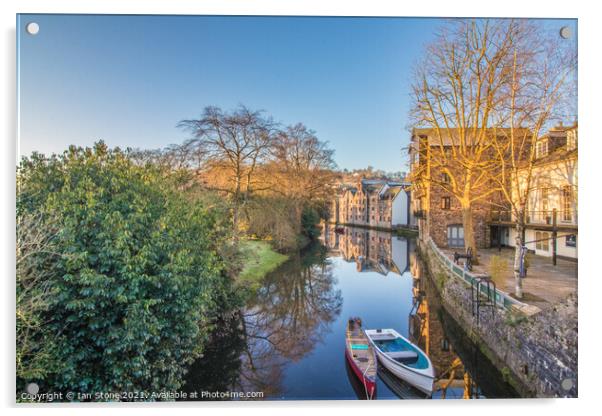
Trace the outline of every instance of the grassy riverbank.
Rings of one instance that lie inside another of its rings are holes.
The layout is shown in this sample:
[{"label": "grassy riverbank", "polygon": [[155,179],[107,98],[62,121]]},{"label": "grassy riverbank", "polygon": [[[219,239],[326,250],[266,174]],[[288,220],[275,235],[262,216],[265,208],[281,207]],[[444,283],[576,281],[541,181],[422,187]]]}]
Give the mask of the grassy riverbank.
[{"label": "grassy riverbank", "polygon": [[288,259],[288,256],[275,251],[268,242],[259,240],[247,240],[240,243],[240,248],[243,255],[243,268],[238,278],[242,282],[255,283],[260,281],[265,275],[274,270]]}]

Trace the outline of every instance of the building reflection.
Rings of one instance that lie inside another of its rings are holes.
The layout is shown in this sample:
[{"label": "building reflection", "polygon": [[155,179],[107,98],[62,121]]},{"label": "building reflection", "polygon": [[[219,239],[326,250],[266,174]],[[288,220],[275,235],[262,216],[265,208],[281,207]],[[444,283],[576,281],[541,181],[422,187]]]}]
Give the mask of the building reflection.
[{"label": "building reflection", "polygon": [[413,279],[413,306],[409,316],[409,339],[424,350],[431,360],[436,371],[436,380],[433,398],[460,398],[467,399],[484,397],[472,377],[450,342],[444,330],[443,324],[435,312],[441,307],[435,301],[436,297],[432,292],[431,282],[423,276],[422,264],[416,259],[416,254],[412,253],[410,257],[410,268]]},{"label": "building reflection", "polygon": [[[336,227],[324,225],[324,242],[332,254],[339,256],[349,262],[355,262],[358,273],[371,271],[386,275],[392,273],[401,275],[406,272],[413,277],[413,306],[409,315],[409,338],[427,353],[435,367],[437,378],[433,398],[476,398],[484,397],[449,340],[437,312],[440,307],[433,304],[437,298],[430,285],[430,280],[423,278],[422,266],[416,255],[413,240],[400,237],[388,232],[352,227]],[[380,377],[401,398],[417,398],[419,393],[394,377]]]},{"label": "building reflection", "polygon": [[356,263],[357,272],[376,272],[385,276],[391,273],[401,275],[409,270],[409,254],[413,250],[412,241],[403,237],[397,236],[389,232],[356,227],[335,227],[325,223],[323,233],[324,243],[331,253],[342,257],[345,261]]}]

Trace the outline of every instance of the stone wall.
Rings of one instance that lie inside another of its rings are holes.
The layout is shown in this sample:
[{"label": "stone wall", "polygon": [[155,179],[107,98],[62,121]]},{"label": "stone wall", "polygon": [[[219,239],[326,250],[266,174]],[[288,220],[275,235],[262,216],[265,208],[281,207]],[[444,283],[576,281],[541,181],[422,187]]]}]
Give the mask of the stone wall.
[{"label": "stone wall", "polygon": [[420,243],[419,248],[420,256],[427,266],[428,274],[435,284],[440,294],[443,307],[466,331],[488,357],[500,370],[517,391],[525,397],[577,397],[577,297],[569,297],[565,302],[528,317],[518,311],[486,308],[481,310],[479,322],[472,314],[472,307],[470,287],[446,271],[427,245]]},{"label": "stone wall", "polygon": [[[447,227],[450,225],[462,225],[463,221],[461,208],[457,199],[450,193],[435,184],[430,187],[430,205],[428,213],[430,224],[429,235],[439,247],[447,247]],[[477,247],[484,248],[490,246],[490,230],[487,221],[489,215],[490,205],[482,203],[474,203],[472,208],[473,216],[473,228]],[[442,200],[445,196],[450,198],[450,209],[442,209]],[[438,177],[440,174],[437,169],[433,169],[433,175]]]}]

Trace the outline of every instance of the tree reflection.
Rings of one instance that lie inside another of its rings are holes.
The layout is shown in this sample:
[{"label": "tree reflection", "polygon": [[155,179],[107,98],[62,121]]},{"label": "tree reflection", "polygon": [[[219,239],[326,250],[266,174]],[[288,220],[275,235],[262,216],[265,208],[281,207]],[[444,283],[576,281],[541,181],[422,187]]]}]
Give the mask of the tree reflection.
[{"label": "tree reflection", "polygon": [[237,314],[217,322],[216,330],[212,333],[212,337],[201,357],[192,364],[188,370],[182,390],[189,393],[197,392],[200,396],[189,400],[202,400],[201,391],[217,392],[229,391],[238,378],[241,366],[240,356],[244,350],[245,344],[242,329],[240,325],[241,316]]},{"label": "tree reflection", "polygon": [[283,369],[286,363],[298,361],[313,349],[314,345],[321,340],[328,330],[329,324],[340,314],[342,303],[341,290],[335,290],[335,281],[331,264],[326,258],[326,250],[322,245],[315,245],[305,252],[294,257],[284,265],[266,278],[264,285],[249,304],[242,317],[243,332],[246,343],[241,359],[241,375],[236,386],[245,391],[263,391],[265,396],[274,396],[282,391],[281,384]]}]

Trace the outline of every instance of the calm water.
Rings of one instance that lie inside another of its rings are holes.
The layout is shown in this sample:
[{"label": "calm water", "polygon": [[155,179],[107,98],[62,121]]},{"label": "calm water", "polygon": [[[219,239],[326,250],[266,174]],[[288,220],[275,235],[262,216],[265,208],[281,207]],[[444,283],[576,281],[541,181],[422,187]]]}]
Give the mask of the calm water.
[{"label": "calm water", "polygon": [[[265,279],[261,288],[242,313],[221,324],[221,328],[203,357],[190,367],[184,391],[262,391],[265,399],[363,399],[363,388],[351,371],[344,356],[346,322],[350,316],[360,316],[366,328],[393,328],[419,345],[430,356],[439,379],[433,398],[518,397],[502,376],[465,336],[462,330],[440,307],[432,285],[416,258],[414,240],[384,232],[346,227],[343,234],[335,233],[331,226],[324,230],[321,244],[316,244],[295,256]],[[423,398],[418,392],[379,367],[376,399]]]}]

